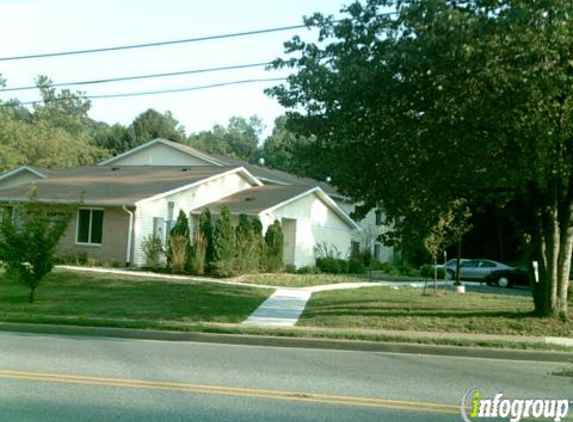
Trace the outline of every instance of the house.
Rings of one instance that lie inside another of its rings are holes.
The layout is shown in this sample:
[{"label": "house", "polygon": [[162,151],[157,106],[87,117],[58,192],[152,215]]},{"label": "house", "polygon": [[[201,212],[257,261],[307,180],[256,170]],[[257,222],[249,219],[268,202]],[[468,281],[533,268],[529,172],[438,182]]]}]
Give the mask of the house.
[{"label": "house", "polygon": [[[126,263],[137,266],[145,265],[145,257],[142,248],[142,242],[152,234],[165,240],[180,210],[190,216],[191,225],[196,224],[198,214],[208,207],[215,215],[226,204],[235,218],[241,213],[259,217],[265,230],[276,219],[281,221],[285,235],[285,263],[299,267],[315,263],[315,246],[325,245],[340,252],[342,257],[349,256],[352,246],[363,240],[365,230],[348,215],[355,205],[326,183],[289,174],[216,154],[208,154],[194,148],[162,139],[156,139],[103,162],[96,166],[67,169],[44,169],[32,166],[22,166],[0,176],[0,202],[15,203],[24,200],[31,184],[36,184],[39,200],[55,203],[80,203],[79,210],[60,243],[59,252],[83,252],[103,262]],[[360,223],[368,229],[369,220]]]}]

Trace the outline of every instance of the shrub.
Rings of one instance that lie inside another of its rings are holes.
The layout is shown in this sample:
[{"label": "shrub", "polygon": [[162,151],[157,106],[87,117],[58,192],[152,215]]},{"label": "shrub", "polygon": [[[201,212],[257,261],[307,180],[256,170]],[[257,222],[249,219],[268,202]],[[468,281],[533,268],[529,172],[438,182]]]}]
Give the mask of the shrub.
[{"label": "shrub", "polygon": [[213,225],[210,210],[206,209],[199,215],[198,232],[202,237],[205,243],[205,256],[204,271],[208,272],[212,270],[212,266],[214,259],[213,229]]},{"label": "shrub", "polygon": [[203,275],[205,272],[207,253],[207,241],[202,232],[198,230],[195,235],[194,240],[194,244],[193,253],[194,251],[193,260],[193,265],[192,265],[194,272],[198,275]]},{"label": "shrub", "polygon": [[235,231],[232,224],[230,211],[227,206],[223,206],[219,216],[216,221],[213,233],[213,270],[216,275],[224,277],[232,275],[234,270],[235,250]]},{"label": "shrub", "polygon": [[255,255],[254,233],[252,223],[245,214],[241,214],[236,229],[236,253],[235,266],[238,273],[252,273],[258,269],[258,256]]},{"label": "shrub", "polygon": [[253,255],[255,260],[256,266],[256,271],[264,271],[266,268],[265,262],[266,260],[266,245],[265,240],[263,234],[263,228],[262,224],[259,219],[256,217],[252,219],[251,223],[253,231]]},{"label": "shrub", "polygon": [[339,259],[332,257],[328,256],[326,257],[321,257],[316,259],[316,265],[322,273],[335,274],[339,274],[344,270],[341,267]]},{"label": "shrub", "polygon": [[[184,211],[180,210],[176,223],[171,230],[167,250],[167,261],[169,266],[173,272],[180,273],[184,272],[189,269],[192,255],[190,236],[190,231],[188,219]],[[174,246],[179,249],[174,250]]]},{"label": "shrub", "polygon": [[[419,270],[419,273],[421,277],[434,279],[434,269],[432,265],[426,264],[422,266],[421,266]],[[438,268],[437,274],[437,278],[439,279],[443,279],[445,274],[443,268]]]},{"label": "shrub", "polygon": [[169,239],[171,255],[171,268],[174,273],[181,273],[185,272],[186,266],[188,262],[188,258],[189,238],[183,235],[179,234],[173,234]]},{"label": "shrub", "polygon": [[283,267],[284,243],[284,236],[280,222],[276,219],[273,224],[268,227],[264,237],[266,246],[266,263],[267,271],[272,272],[277,272]]},{"label": "shrub", "polygon": [[347,261],[349,262],[347,263],[348,269],[347,273],[352,274],[364,274],[365,272],[365,267],[363,261],[359,259],[353,258]]},{"label": "shrub", "polygon": [[293,264],[286,264],[283,269],[284,272],[288,273],[293,274],[297,273],[297,270],[295,265]]},{"label": "shrub", "polygon": [[296,272],[299,274],[320,274],[321,271],[319,267],[315,265],[311,265],[313,266],[305,266],[298,268]]},{"label": "shrub", "polygon": [[146,265],[152,267],[160,267],[161,259],[165,251],[164,252],[162,241],[161,239],[153,234],[149,234],[143,241],[142,244],[142,249],[145,256]]}]

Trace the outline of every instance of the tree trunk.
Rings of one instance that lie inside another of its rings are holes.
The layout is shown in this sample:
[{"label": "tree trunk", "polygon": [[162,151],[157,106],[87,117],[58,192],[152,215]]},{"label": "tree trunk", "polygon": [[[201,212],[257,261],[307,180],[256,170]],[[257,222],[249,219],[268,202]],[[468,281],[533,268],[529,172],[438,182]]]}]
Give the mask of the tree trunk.
[{"label": "tree trunk", "polygon": [[455,285],[461,285],[460,280],[460,273],[462,249],[462,241],[460,238],[457,243],[457,257],[456,268]]},{"label": "tree trunk", "polygon": [[546,208],[544,212],[540,212],[537,217],[537,224],[533,245],[539,264],[539,282],[533,284],[535,311],[539,316],[567,318],[567,299],[573,247],[573,227],[571,227],[571,205],[559,208],[556,203],[551,207]]},{"label": "tree trunk", "polygon": [[28,301],[29,303],[33,303],[35,298],[35,291],[36,287],[34,286],[35,287],[31,287],[29,293],[28,297]]}]

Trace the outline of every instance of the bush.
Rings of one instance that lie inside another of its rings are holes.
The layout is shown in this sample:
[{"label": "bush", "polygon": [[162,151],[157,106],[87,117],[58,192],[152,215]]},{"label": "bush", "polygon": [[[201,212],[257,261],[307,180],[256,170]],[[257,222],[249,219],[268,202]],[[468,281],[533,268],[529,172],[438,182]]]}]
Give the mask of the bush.
[{"label": "bush", "polygon": [[305,266],[298,268],[296,272],[299,274],[320,274],[321,272],[320,268],[318,266],[314,265],[310,266]]},{"label": "bush", "polygon": [[146,265],[154,268],[159,267],[161,263],[161,259],[164,253],[162,241],[160,238],[152,234],[150,234],[143,240],[142,245],[142,249],[145,256]]},{"label": "bush", "polygon": [[185,272],[188,260],[189,237],[179,234],[175,234],[170,237],[169,243],[170,241],[171,260],[171,268],[174,273],[181,273]]},{"label": "bush", "polygon": [[346,271],[350,274],[364,274],[365,272],[365,266],[362,260],[354,258],[353,258],[348,261],[348,271]]},{"label": "bush", "polygon": [[234,271],[235,251],[235,231],[232,222],[230,211],[226,205],[221,208],[220,214],[216,221],[213,233],[213,270],[216,275],[223,277],[227,277],[232,275]]},{"label": "bush", "polygon": [[283,269],[284,272],[288,273],[293,274],[297,273],[297,270],[295,265],[293,264],[286,264]]},{"label": "bush", "polygon": [[192,268],[194,273],[198,275],[204,275],[206,267],[207,249],[207,241],[203,234],[202,234],[201,230],[198,230],[195,235],[194,239],[193,256]]},{"label": "bush", "polygon": [[[421,266],[419,270],[419,273],[421,277],[433,279],[434,277],[434,269],[432,265],[426,264],[422,266]],[[445,276],[444,270],[443,268],[439,268],[437,272],[437,278],[440,279],[444,279],[444,274]]]},{"label": "bush", "polygon": [[325,257],[321,257],[316,259],[316,265],[322,273],[335,274],[339,274],[343,272],[345,268],[341,268],[340,259],[329,256]]},{"label": "bush", "polygon": [[251,223],[253,231],[253,253],[256,265],[256,271],[264,271],[266,268],[265,262],[266,256],[266,245],[265,240],[263,234],[263,227],[261,222],[258,217],[252,219]]},{"label": "bush", "polygon": [[284,248],[284,236],[280,222],[276,220],[268,227],[264,237],[266,246],[266,263],[267,271],[272,272],[280,271],[283,266],[284,258],[283,260]]},{"label": "bush", "polygon": [[240,214],[238,224],[235,230],[236,232],[236,253],[235,265],[237,273],[251,273],[258,270],[259,259],[256,253],[255,236],[252,223],[245,214]]}]

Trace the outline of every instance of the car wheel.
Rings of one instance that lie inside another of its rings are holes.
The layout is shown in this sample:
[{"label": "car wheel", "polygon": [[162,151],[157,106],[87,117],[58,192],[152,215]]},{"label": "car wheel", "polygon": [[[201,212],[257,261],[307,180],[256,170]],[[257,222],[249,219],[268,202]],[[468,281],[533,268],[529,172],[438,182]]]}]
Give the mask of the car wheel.
[{"label": "car wheel", "polygon": [[506,276],[502,276],[497,279],[497,284],[499,287],[506,288],[511,287],[511,283],[509,279],[510,278],[504,277]]},{"label": "car wheel", "polygon": [[447,270],[446,275],[448,280],[454,280],[455,277],[453,276],[455,275],[454,271],[450,270]]}]

